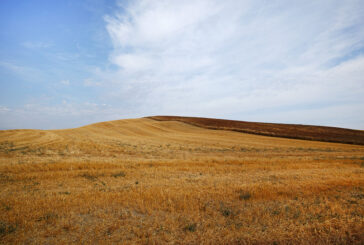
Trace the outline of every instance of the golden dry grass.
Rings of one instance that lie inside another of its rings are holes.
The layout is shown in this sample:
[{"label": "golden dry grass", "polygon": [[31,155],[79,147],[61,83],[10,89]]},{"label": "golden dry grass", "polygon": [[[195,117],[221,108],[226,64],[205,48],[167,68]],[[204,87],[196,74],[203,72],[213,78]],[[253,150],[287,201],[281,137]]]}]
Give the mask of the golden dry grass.
[{"label": "golden dry grass", "polygon": [[339,244],[364,243],[364,146],[276,138],[225,131],[205,129],[175,121],[160,121],[144,118],[101,123],[75,129],[42,131],[36,130],[16,130],[0,131],[0,244],[87,244],[91,243],[156,244]]},{"label": "golden dry grass", "polygon": [[154,116],[146,118],[149,118],[160,121],[178,121],[200,127],[210,129],[225,130],[268,136],[287,138],[319,141],[326,142],[343,143],[360,145],[364,145],[364,131],[343,128],[322,126],[318,126],[295,124],[262,123],[221,119],[207,118],[191,117],[169,116]]}]

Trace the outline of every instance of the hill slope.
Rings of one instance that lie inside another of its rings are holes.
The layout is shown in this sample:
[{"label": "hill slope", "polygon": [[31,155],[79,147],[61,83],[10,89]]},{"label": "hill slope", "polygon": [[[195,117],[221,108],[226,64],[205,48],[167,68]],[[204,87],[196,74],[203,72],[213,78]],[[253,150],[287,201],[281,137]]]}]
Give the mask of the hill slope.
[{"label": "hill slope", "polygon": [[140,118],[99,123],[73,129],[59,130],[14,130],[0,131],[0,244],[212,244],[363,244],[364,182],[364,146],[272,137],[224,130],[213,130],[178,121],[160,121],[148,118]]},{"label": "hill slope", "polygon": [[217,119],[193,117],[165,116],[152,116],[151,119],[162,121],[178,121],[188,123],[197,126],[210,129],[228,130],[253,134],[277,137],[281,137],[297,139],[311,140],[329,142],[364,145],[364,131],[333,127],[317,126],[306,125],[288,124],[266,123],[250,122],[231,120]]}]

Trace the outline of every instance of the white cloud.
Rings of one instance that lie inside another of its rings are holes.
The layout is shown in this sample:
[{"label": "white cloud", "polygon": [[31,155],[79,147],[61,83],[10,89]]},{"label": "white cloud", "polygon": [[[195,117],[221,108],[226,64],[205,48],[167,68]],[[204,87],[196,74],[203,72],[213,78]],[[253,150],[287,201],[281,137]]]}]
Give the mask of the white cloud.
[{"label": "white cloud", "polygon": [[70,85],[70,81],[68,80],[61,80],[60,82],[61,84],[66,86]]},{"label": "white cloud", "polygon": [[[132,116],[125,113],[122,108],[113,108],[106,104],[101,104],[93,102],[88,102],[80,103],[63,100],[62,103],[51,105],[43,101],[25,104],[24,106],[15,108],[11,110],[4,106],[0,106],[0,114],[4,114],[0,121],[0,129],[7,129],[30,128],[35,129],[56,129],[76,127],[83,126],[91,123],[114,119],[115,118],[129,118]],[[23,124],[26,120],[27,124]]]},{"label": "white cloud", "polygon": [[51,44],[47,42],[33,41],[28,41],[21,43],[21,45],[29,49],[43,49],[48,48],[52,46]]},{"label": "white cloud", "polygon": [[56,53],[47,53],[46,55],[53,60],[57,60],[61,62],[69,62],[77,60],[79,57],[80,59],[80,54],[78,53],[60,52]]},{"label": "white cloud", "polygon": [[120,54],[122,55],[117,55],[112,58],[113,63],[121,67],[127,72],[134,71],[138,71],[147,69],[151,64],[152,62],[149,58],[144,56],[140,54]]},{"label": "white cloud", "polygon": [[0,61],[0,66],[9,70],[16,73],[30,73],[35,71],[34,69],[27,67],[18,65],[8,62],[4,61]]},{"label": "white cloud", "polygon": [[[338,110],[335,116],[339,121],[342,108],[357,104],[364,104],[364,98],[359,94],[364,94],[364,58],[363,54],[364,44],[364,5],[357,1],[321,1],[307,2],[271,1],[267,2],[247,1],[216,1],[212,0],[188,1],[155,1],[142,0],[124,3],[120,2],[120,11],[105,18],[114,49],[110,56],[110,61],[120,69],[112,74],[97,74],[110,83],[104,83],[105,87],[113,88],[108,95],[134,101],[137,108],[130,108],[146,115],[153,114],[175,114],[226,117],[244,120],[255,111],[261,111],[262,115],[256,115],[260,120],[269,121],[274,111],[281,116],[281,121],[293,121],[290,113],[284,113],[286,107],[295,108],[308,116],[312,107],[321,112]],[[348,123],[347,127],[361,125],[363,116]],[[364,115],[364,109],[355,106],[356,115]],[[320,124],[325,124],[325,117]]]},{"label": "white cloud", "polygon": [[4,68],[23,80],[31,81],[44,80],[45,76],[45,72],[39,69],[27,66],[21,65],[6,61],[1,61],[0,59],[0,68]]},{"label": "white cloud", "polygon": [[7,107],[5,106],[1,106],[0,104],[0,113],[8,112],[11,110]]},{"label": "white cloud", "polygon": [[86,87],[96,87],[101,86],[101,83],[99,82],[94,81],[92,78],[88,78],[83,81],[83,85]]},{"label": "white cloud", "polygon": [[[105,17],[105,25],[113,45],[106,68],[89,67],[87,78],[82,81],[85,90],[89,89],[100,103],[85,103],[82,99],[51,106],[36,100],[31,105],[11,111],[18,114],[18,121],[23,121],[19,115],[34,118],[38,116],[39,125],[46,125],[53,118],[53,125],[61,127],[65,121],[71,126],[97,121],[162,114],[214,117],[242,120],[316,124],[358,128],[364,129],[364,6],[361,0],[286,1],[186,0],[182,1],[164,0],[137,0],[133,1],[119,1],[119,8],[112,14]],[[32,70],[6,62],[0,62],[0,66],[16,73],[34,74]],[[70,61],[78,59],[79,54],[57,53],[50,57],[63,61]],[[63,79],[62,84],[66,85],[70,82]]]}]

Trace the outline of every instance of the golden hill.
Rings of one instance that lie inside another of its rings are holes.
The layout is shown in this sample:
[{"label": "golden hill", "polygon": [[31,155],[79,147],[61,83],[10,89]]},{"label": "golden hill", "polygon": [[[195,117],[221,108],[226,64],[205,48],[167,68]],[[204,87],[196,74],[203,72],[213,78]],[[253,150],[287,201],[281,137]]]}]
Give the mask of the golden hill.
[{"label": "golden hill", "polygon": [[58,130],[0,130],[0,243],[23,244],[107,243],[138,244],[253,244],[292,243],[297,244],[364,243],[364,146],[272,137],[222,130],[214,130],[174,120],[158,120],[143,118],[98,123],[74,129]]},{"label": "golden hill", "polygon": [[246,133],[269,136],[278,137],[319,141],[364,145],[364,131],[334,127],[291,124],[265,123],[252,122],[218,119],[206,118],[190,117],[168,116],[154,116],[148,118],[161,121],[179,121],[205,128],[219,130],[227,130]]}]

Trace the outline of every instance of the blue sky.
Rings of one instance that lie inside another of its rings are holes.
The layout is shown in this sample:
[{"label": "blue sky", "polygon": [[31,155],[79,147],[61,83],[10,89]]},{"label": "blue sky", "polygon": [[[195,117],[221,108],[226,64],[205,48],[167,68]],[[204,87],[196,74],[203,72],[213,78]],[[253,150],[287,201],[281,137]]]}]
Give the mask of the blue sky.
[{"label": "blue sky", "polygon": [[232,0],[222,1],[213,0],[159,1],[138,0],[133,1],[91,0],[1,0],[0,5],[0,129],[27,128],[50,129],[76,127],[95,122],[153,115],[178,115],[212,117],[252,121],[312,124],[364,129],[364,1],[236,1]]}]

